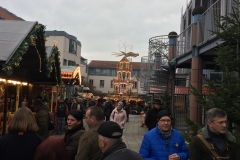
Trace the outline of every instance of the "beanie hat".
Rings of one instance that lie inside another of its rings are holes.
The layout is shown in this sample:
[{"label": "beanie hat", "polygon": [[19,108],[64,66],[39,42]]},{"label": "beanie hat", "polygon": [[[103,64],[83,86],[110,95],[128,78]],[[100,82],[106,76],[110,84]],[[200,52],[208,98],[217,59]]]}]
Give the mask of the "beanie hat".
[{"label": "beanie hat", "polygon": [[157,115],[157,121],[159,121],[162,117],[167,116],[171,118],[171,113],[170,112],[166,110],[164,110],[160,111]]}]

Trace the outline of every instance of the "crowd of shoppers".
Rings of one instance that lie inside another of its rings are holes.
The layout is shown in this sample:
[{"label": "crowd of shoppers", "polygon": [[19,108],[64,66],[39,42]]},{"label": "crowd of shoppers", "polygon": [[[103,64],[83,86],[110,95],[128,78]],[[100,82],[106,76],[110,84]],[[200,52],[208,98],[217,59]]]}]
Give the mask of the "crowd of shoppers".
[{"label": "crowd of shoppers", "polygon": [[35,117],[30,109],[26,107],[22,107],[17,110],[8,128],[8,133],[0,139],[0,160],[13,160],[17,159],[22,160],[40,160],[44,159],[59,160],[123,160],[137,159],[154,160],[202,160],[219,159],[238,160],[237,153],[236,138],[226,129],[227,125],[227,114],[223,110],[216,108],[209,109],[207,113],[207,123],[192,140],[189,152],[185,141],[181,133],[172,127],[172,117],[170,112],[166,110],[161,110],[161,100],[154,100],[152,109],[150,104],[143,110],[146,117],[145,122],[149,130],[144,136],[138,153],[126,148],[126,144],[122,140],[124,126],[127,121],[128,117],[126,113],[126,107],[128,103],[125,104],[121,101],[118,102],[115,108],[110,99],[101,107],[95,105],[88,108],[85,115],[85,121],[88,126],[89,130],[85,131],[83,126],[84,114],[78,107],[72,107],[69,111],[67,105],[61,97],[55,111],[58,119],[66,118],[67,125],[61,124],[57,131],[58,132],[60,127],[62,133],[64,129],[65,134],[63,138],[49,136],[48,124],[50,119],[49,112],[49,107],[39,99],[34,100],[32,107],[36,113]]}]

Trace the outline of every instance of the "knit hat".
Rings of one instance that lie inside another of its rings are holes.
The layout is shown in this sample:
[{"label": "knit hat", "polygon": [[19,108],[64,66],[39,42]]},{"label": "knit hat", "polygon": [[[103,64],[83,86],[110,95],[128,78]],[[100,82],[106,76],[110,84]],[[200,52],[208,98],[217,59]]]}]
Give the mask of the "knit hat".
[{"label": "knit hat", "polygon": [[40,106],[44,105],[43,101],[40,99],[35,99],[32,105],[33,106]]},{"label": "knit hat", "polygon": [[98,127],[97,133],[103,136],[104,137],[108,138],[117,139],[122,137],[122,130],[118,124],[114,122],[110,121],[105,121],[107,122],[102,123],[99,128]]},{"label": "knit hat", "polygon": [[170,112],[166,110],[164,110],[160,111],[157,115],[157,121],[159,121],[162,117],[167,116],[171,118],[171,113]]}]

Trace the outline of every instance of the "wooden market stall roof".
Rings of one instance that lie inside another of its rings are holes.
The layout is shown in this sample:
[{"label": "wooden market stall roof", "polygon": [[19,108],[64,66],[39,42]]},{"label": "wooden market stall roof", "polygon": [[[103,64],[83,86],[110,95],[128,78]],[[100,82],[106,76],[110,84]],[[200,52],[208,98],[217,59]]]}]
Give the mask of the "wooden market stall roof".
[{"label": "wooden market stall roof", "polygon": [[[81,83],[81,71],[79,66],[61,66],[61,77],[63,81],[66,80],[70,82],[70,83],[74,83],[76,85],[80,85]],[[75,80],[77,81],[73,82]],[[72,81],[70,80],[74,80]]]},{"label": "wooden market stall roof", "polygon": [[[48,58],[46,53],[45,42],[46,38],[45,33],[45,26],[36,22],[23,21],[11,20],[0,20],[0,72],[1,78],[13,79],[21,81],[25,81],[29,83],[39,83],[56,85],[57,83],[56,76],[53,74],[51,74],[52,70],[50,65],[48,65]],[[59,69],[55,71],[61,71]]]}]

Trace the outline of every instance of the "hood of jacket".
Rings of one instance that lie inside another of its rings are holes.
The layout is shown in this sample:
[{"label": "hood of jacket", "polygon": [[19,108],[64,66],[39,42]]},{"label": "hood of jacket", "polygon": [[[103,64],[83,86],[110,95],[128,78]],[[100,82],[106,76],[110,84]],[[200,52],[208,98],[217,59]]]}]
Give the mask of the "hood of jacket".
[{"label": "hood of jacket", "polygon": [[44,110],[49,111],[49,107],[45,104],[43,105],[42,106],[38,108],[36,112],[41,111],[39,110]]}]

